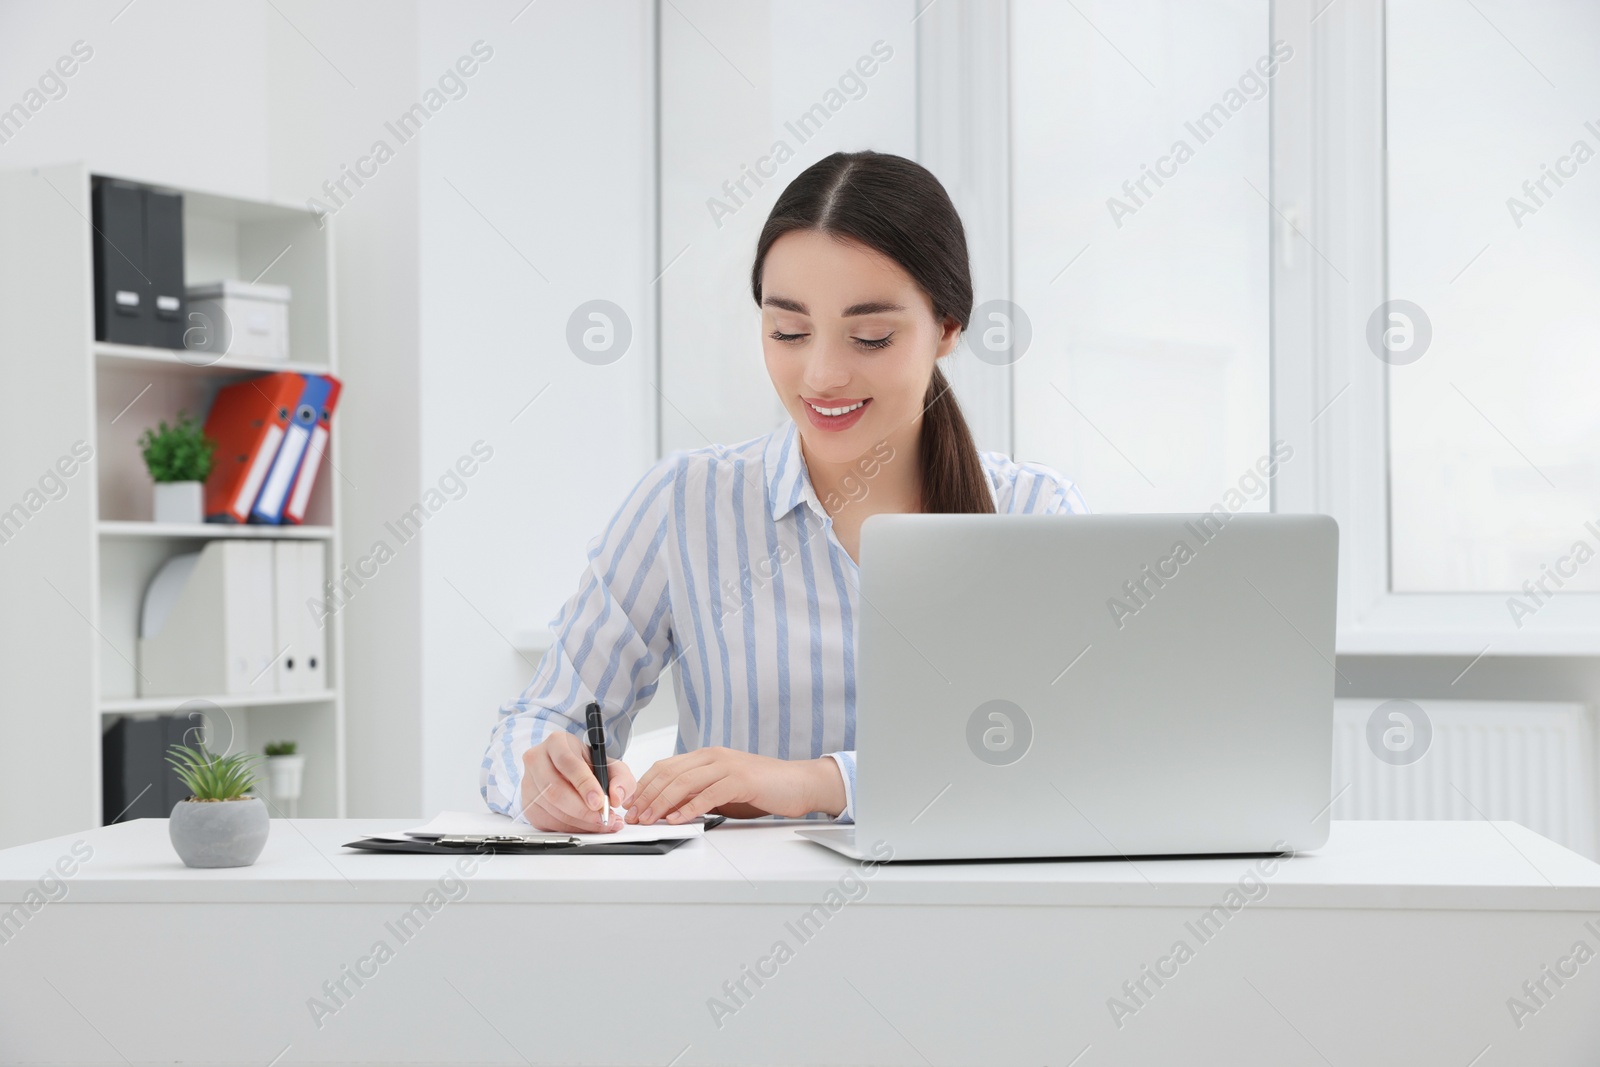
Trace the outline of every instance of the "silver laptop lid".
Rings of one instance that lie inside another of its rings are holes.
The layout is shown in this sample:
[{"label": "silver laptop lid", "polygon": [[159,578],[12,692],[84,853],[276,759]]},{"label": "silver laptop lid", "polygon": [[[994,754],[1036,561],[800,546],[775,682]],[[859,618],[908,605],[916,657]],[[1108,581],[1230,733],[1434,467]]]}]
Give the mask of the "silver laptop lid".
[{"label": "silver laptop lid", "polygon": [[898,858],[1184,854],[1318,848],[1326,839],[1330,798],[1337,527],[1327,515],[1217,514],[1194,515],[877,515],[863,523],[861,546],[856,813],[859,841],[887,840]]}]

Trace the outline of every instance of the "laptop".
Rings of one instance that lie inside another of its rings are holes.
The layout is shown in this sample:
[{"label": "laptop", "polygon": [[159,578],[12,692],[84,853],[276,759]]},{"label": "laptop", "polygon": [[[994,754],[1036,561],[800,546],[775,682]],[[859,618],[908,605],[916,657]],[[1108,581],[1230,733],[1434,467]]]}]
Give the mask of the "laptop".
[{"label": "laptop", "polygon": [[1331,802],[1337,525],[1325,515],[1226,513],[1219,508],[1203,514],[1085,515],[875,515],[861,530],[857,688],[857,775],[853,825],[799,830],[810,840],[857,859],[956,860],[1270,853],[1318,848],[1326,842]]}]

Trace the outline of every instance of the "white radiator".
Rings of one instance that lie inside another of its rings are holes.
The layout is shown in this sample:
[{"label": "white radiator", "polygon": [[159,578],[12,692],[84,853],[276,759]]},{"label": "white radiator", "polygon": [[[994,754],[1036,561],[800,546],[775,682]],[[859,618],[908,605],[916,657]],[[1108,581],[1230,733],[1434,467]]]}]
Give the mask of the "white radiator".
[{"label": "white radiator", "polygon": [[[1335,702],[1332,818],[1372,820],[1512,820],[1587,857],[1596,858],[1596,735],[1588,708],[1582,704],[1414,700],[1431,729],[1431,739],[1421,757],[1409,763],[1390,763],[1378,757],[1369,743],[1369,720],[1383,700],[1340,700]],[[1404,731],[1407,724],[1388,715],[1389,710],[1418,717],[1403,705],[1387,709],[1380,718],[1383,728]],[[1407,759],[1404,732],[1392,734],[1392,759]],[[1412,753],[1422,724],[1412,723]]]}]

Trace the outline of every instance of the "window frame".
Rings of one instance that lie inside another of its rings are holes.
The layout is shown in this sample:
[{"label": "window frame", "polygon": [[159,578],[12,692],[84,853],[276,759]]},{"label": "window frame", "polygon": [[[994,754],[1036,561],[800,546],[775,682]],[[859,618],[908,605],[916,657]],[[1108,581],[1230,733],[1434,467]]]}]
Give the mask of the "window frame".
[{"label": "window frame", "polygon": [[1510,593],[1395,593],[1391,584],[1388,367],[1366,348],[1363,325],[1387,294],[1386,11],[1383,2],[1338,4],[1323,0],[1272,0],[1273,36],[1287,40],[1306,63],[1286,65],[1272,89],[1273,317],[1271,366],[1273,436],[1306,448],[1304,459],[1283,465],[1274,485],[1273,511],[1329,513],[1341,527],[1337,646],[1339,654],[1507,655],[1600,655],[1600,594],[1572,592],[1551,599],[1518,630],[1505,604]]}]

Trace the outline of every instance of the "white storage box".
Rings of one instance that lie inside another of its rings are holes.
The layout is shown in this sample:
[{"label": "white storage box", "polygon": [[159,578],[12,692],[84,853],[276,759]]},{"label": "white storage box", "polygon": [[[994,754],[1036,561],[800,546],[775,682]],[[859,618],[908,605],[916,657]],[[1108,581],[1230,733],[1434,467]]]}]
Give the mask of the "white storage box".
[{"label": "white storage box", "polygon": [[288,314],[290,290],[287,286],[224,280],[187,288],[188,313],[184,340],[186,348],[223,354],[237,358],[285,362],[289,359]]}]

